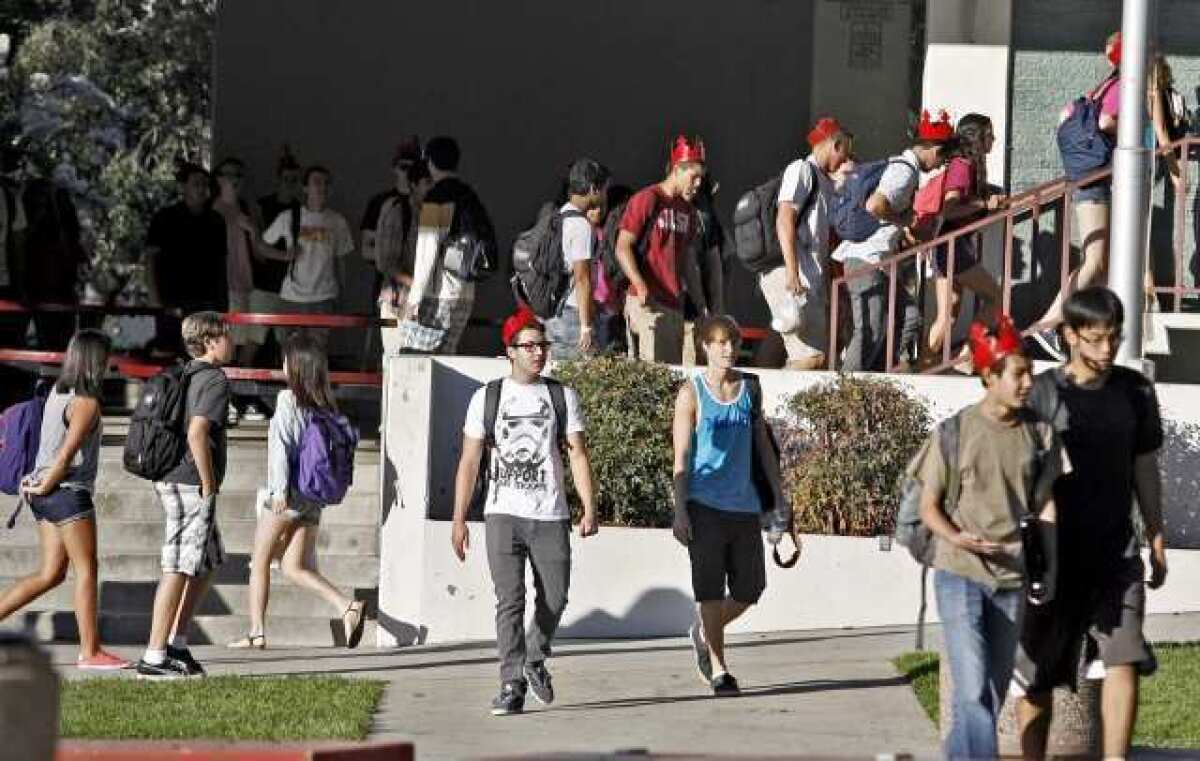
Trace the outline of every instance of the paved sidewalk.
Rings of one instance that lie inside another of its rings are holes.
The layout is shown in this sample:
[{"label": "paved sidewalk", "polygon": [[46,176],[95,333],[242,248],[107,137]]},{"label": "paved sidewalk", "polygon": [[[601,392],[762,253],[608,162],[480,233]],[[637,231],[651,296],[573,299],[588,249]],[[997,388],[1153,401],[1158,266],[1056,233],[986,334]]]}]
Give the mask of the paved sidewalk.
[{"label": "paved sidewalk", "polygon": [[[645,749],[652,752],[764,755],[829,755],[866,758],[907,750],[920,758],[936,758],[937,732],[921,711],[910,688],[894,673],[889,660],[913,647],[911,628],[796,632],[734,637],[728,662],[745,689],[742,698],[714,700],[696,675],[690,647],[685,639],[564,641],[550,663],[559,700],[550,708],[532,704],[523,716],[495,718],[486,709],[497,688],[497,667],[491,643],[435,645],[396,650],[272,649],[259,653],[234,652],[215,647],[196,647],[196,653],[212,674],[233,673],[310,675],[335,673],[388,680],[391,684],[377,718],[373,739],[412,738],[420,761],[534,753]],[[1147,630],[1156,641],[1200,639],[1200,614],[1150,618]],[[52,652],[65,677],[75,678],[73,645],[55,645]],[[930,648],[937,645],[937,627],[930,627]],[[129,658],[139,653],[131,648],[115,648]]]}]

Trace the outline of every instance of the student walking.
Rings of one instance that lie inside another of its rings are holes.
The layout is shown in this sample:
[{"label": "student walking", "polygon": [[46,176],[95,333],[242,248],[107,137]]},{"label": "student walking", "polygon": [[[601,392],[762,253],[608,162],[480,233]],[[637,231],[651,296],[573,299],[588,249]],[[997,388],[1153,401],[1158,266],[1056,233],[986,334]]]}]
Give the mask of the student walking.
[{"label": "student walking", "polygon": [[[583,505],[579,533],[585,539],[598,531],[592,475],[584,438],[584,421],[577,392],[540,375],[547,362],[550,344],[544,328],[531,311],[523,309],[506,321],[501,333],[512,368],[510,375],[476,391],[469,404],[463,430],[463,448],[456,475],[452,543],[456,556],[464,561],[470,542],[467,520],[485,451],[488,455],[483,508],[488,563],[497,598],[496,628],[501,688],[491,707],[492,715],[522,713],[527,692],[544,705],[552,703],[555,696],[546,662],[551,654],[551,643],[567,602],[571,568],[570,515],[564,488],[560,447],[565,444],[574,485]],[[531,564],[537,592],[531,630],[525,630],[526,569]]]},{"label": "student walking", "polygon": [[227,468],[226,411],[229,400],[229,380],[220,368],[230,362],[234,350],[228,326],[216,312],[197,312],[183,319],[182,338],[191,359],[184,372],[186,391],[184,422],[187,448],[179,464],[153,485],[165,515],[165,538],[161,555],[162,578],[155,594],[150,634],[145,654],[136,667],[140,679],[171,679],[206,675],[187,647],[187,636],[193,613],[210,586],[212,572],[225,561],[225,550],[217,522],[217,496]]},{"label": "student walking", "polygon": [[128,668],[129,662],[102,649],[97,624],[97,532],[93,497],[103,429],[100,401],[110,350],[109,338],[99,331],[81,330],[70,340],[60,375],[45,403],[34,471],[23,479],[21,491],[37,521],[42,567],[0,593],[0,622],[64,582],[69,564],[74,574],[74,606],[80,643],[76,664],[79,669],[104,671]]},{"label": "student walking", "polygon": [[247,636],[228,644],[230,648],[266,648],[265,618],[270,588],[270,562],[281,554],[282,571],[293,583],[314,593],[329,603],[342,619],[347,647],[354,648],[359,644],[365,624],[364,603],[345,596],[317,571],[313,562],[324,504],[301,493],[297,486],[299,465],[308,427],[316,415],[335,418],[335,425],[346,427],[348,423],[340,416],[329,381],[326,354],[313,336],[301,333],[291,337],[285,346],[283,368],[288,387],[278,393],[268,437],[268,485],[258,494],[259,516],[250,569],[250,628]]},{"label": "student walking", "polygon": [[[1167,563],[1161,503],[1162,486],[1157,454],[1163,445],[1163,428],[1153,383],[1138,372],[1115,364],[1125,316],[1119,298],[1106,287],[1091,287],[1072,294],[1063,305],[1064,337],[1071,353],[1069,362],[1037,376],[1030,397],[1030,407],[1060,433],[1074,469],[1054,483],[1059,553],[1058,593],[1050,604],[1028,610],[1021,638],[1023,652],[1016,680],[1026,694],[1018,707],[1025,758],[1044,758],[1054,686],[1075,684],[1082,643],[1088,641],[1087,658],[1104,676],[1101,716],[1104,758],[1126,758],[1136,718],[1140,678],[1153,674],[1158,665],[1143,632],[1147,586],[1156,590],[1166,581]],[[1132,514],[1135,496],[1152,567],[1147,582]]]},{"label": "student walking", "polygon": [[[717,697],[739,694],[738,682],[728,671],[724,647],[725,628],[758,601],[766,585],[766,565],[761,532],[762,504],[754,480],[754,453],[770,447],[767,430],[747,376],[734,369],[740,343],[740,330],[728,316],[709,316],[700,325],[699,336],[706,359],[706,368],[681,387],[676,399],[673,430],[675,515],[672,533],[688,549],[694,595],[698,608],[698,620],[690,629],[699,674]],[[767,472],[777,504],[782,502],[777,461]]]},{"label": "student walking", "polygon": [[678,364],[683,360],[685,300],[689,298],[701,316],[707,313],[701,274],[691,243],[698,232],[698,219],[693,205],[705,173],[706,151],[702,140],[679,135],[672,146],[668,174],[664,180],[634,194],[626,204],[615,246],[616,256],[629,285],[625,309],[630,335],[636,342],[636,356],[645,361],[656,361]]},{"label": "student walking", "polygon": [[795,160],[783,172],[778,199],[775,230],[783,257],[782,262],[759,275],[759,285],[775,323],[780,327],[789,369],[815,370],[825,367],[828,330],[829,213],[835,189],[831,177],[851,154],[852,138],[836,119],[824,117],[814,125],[807,138],[811,151],[808,157]]},{"label": "student walking", "polygon": [[1033,383],[1030,360],[1023,353],[1021,338],[1008,317],[1002,314],[993,328],[974,322],[970,334],[973,366],[985,385],[984,397],[937,428],[915,458],[910,472],[922,484],[920,519],[936,539],[934,586],[953,683],[952,724],[943,749],[948,759],[980,759],[997,757],[997,720],[1011,680],[1018,637],[1024,575],[1020,522],[1024,516],[1037,516],[1044,533],[1053,536],[1054,507],[1051,490],[1057,476],[1071,470],[1060,441],[1050,425],[1038,421],[1025,405]]}]

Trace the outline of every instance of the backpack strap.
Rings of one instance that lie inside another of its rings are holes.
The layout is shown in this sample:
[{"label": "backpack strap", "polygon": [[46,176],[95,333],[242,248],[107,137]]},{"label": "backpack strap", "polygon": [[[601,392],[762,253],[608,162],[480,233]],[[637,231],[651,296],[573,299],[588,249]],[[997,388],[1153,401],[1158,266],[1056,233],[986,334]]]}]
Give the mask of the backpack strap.
[{"label": "backpack strap", "polygon": [[491,381],[485,386],[484,409],[484,441],[485,447],[488,451],[495,447],[494,429],[497,416],[503,381],[503,377]]},{"label": "backpack strap", "polygon": [[753,424],[763,417],[763,394],[759,377],[752,373],[742,372],[742,379],[745,384],[751,400],[751,416]]},{"label": "backpack strap", "polygon": [[962,409],[954,415],[943,422],[939,428],[939,444],[946,469],[946,487],[943,497],[943,509],[948,517],[952,517],[957,511],[958,503],[961,492],[961,475],[958,467]]},{"label": "backpack strap", "polygon": [[545,382],[551,398],[551,402],[555,417],[557,441],[560,447],[564,447],[567,442],[566,428],[568,415],[564,387],[557,379],[545,378]]}]

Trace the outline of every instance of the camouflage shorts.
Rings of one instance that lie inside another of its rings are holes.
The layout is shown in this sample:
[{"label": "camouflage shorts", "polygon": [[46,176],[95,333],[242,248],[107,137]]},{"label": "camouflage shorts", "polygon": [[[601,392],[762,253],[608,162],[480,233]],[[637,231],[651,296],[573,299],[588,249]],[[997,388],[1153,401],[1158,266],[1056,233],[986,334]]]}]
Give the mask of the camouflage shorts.
[{"label": "camouflage shorts", "polygon": [[154,486],[164,511],[165,523],[165,537],[161,555],[161,565],[164,573],[177,573],[195,577],[206,576],[224,561],[224,549],[220,533],[216,523],[216,497],[201,498],[199,486],[161,482],[156,482]]}]

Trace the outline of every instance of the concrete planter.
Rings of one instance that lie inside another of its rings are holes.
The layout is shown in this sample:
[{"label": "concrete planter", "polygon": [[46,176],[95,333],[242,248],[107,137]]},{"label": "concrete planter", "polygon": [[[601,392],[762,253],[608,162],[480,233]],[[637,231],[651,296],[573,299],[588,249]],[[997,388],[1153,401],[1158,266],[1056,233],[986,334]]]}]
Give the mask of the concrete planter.
[{"label": "concrete planter", "polygon": [[[462,420],[471,395],[482,383],[508,372],[507,361],[472,358],[410,358],[389,358],[385,369],[380,580],[380,645],[493,638],[494,599],[484,552],[484,524],[472,524],[471,548],[466,563],[459,563],[450,550],[453,481],[460,449]],[[796,569],[780,570],[769,564],[768,588],[759,606],[735,624],[734,631],[765,631],[914,624],[920,595],[920,569],[900,546],[884,552],[878,538],[806,536],[804,555]],[[585,637],[653,636],[683,634],[691,617],[690,578],[686,554],[667,530],[605,527],[595,539],[573,539],[574,566],[570,601],[564,621],[564,635]],[[1165,455],[1168,523],[1175,547],[1194,541],[1200,483],[1194,474],[1193,437],[1169,437]],[[1172,551],[1172,582],[1149,598],[1148,612],[1200,611],[1200,552]],[[979,384],[974,379],[909,377],[898,379],[926,398],[937,417],[977,400]],[[767,411],[776,410],[788,395],[831,377],[825,373],[760,372]],[[1166,419],[1182,421],[1200,411],[1200,388],[1159,386]],[[936,621],[936,606],[931,603],[929,620]]]}]

